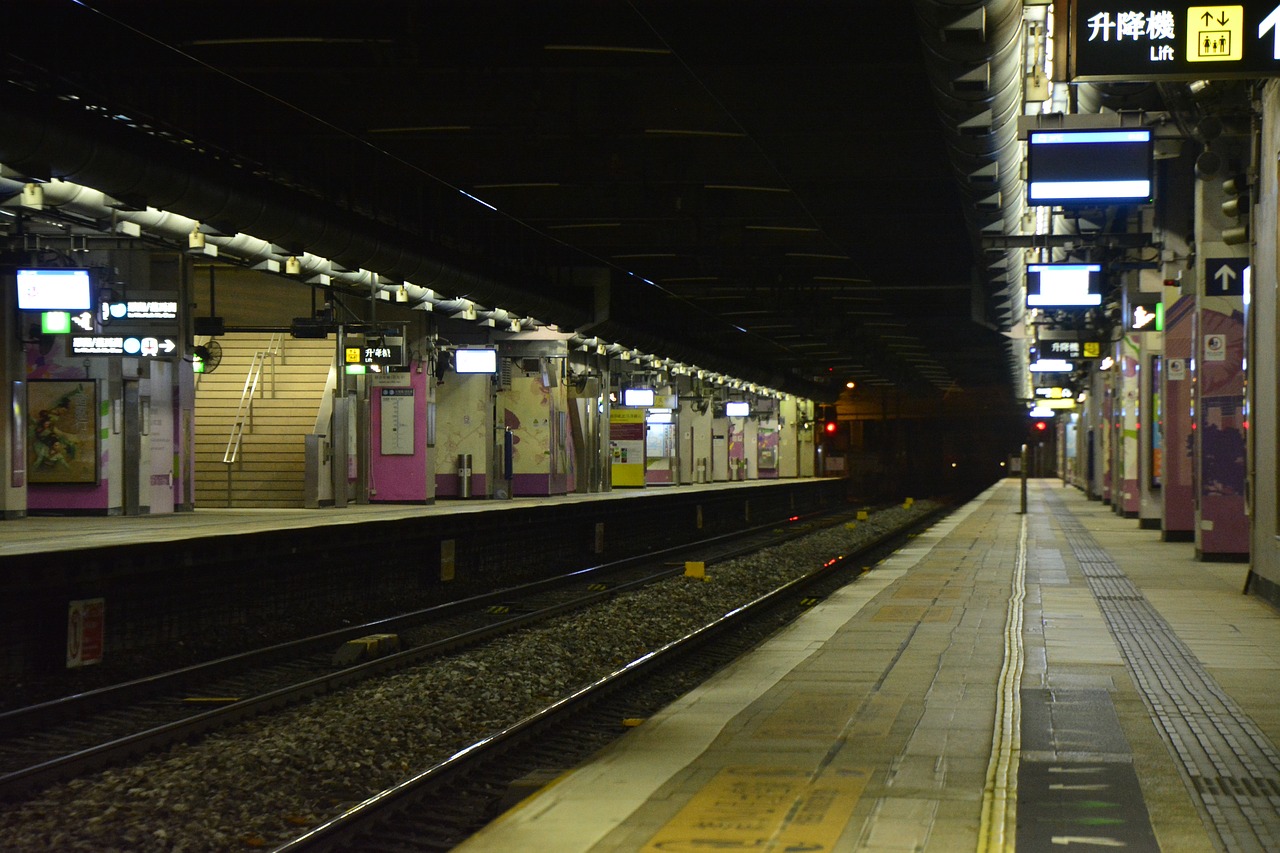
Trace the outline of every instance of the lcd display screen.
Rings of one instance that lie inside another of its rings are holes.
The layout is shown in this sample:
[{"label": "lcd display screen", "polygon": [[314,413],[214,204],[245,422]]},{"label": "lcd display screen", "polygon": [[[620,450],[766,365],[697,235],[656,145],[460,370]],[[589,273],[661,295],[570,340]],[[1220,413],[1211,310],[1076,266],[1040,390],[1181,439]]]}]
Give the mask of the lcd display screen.
[{"label": "lcd display screen", "polygon": [[497,353],[495,349],[487,348],[483,349],[457,349],[454,354],[454,363],[455,371],[460,374],[495,374],[497,370]]},{"label": "lcd display screen", "polygon": [[19,311],[87,311],[92,307],[90,278],[88,269],[66,268],[50,269],[18,269],[16,273]]},{"label": "lcd display screen", "polygon": [[734,401],[726,402],[725,409],[725,413],[727,417],[747,417],[750,413],[750,406],[748,402]]},{"label": "lcd display screen", "polygon": [[1149,203],[1152,199],[1154,151],[1153,133],[1148,129],[1118,130],[1033,130],[1028,132],[1027,163],[1028,203],[1035,206],[1078,206]]},{"label": "lcd display screen", "polygon": [[653,407],[655,403],[655,393],[653,389],[649,388],[629,388],[623,390],[623,405],[629,407]]},{"label": "lcd display screen", "polygon": [[1100,305],[1102,301],[1103,280],[1100,264],[1029,264],[1026,269],[1026,303],[1028,307],[1054,308],[1092,307]]}]

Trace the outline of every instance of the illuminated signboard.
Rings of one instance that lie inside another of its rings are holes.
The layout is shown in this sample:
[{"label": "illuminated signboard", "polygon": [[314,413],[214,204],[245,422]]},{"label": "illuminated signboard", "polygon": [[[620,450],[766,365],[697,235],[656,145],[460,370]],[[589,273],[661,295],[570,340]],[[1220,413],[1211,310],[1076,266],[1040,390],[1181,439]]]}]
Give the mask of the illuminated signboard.
[{"label": "illuminated signboard", "polygon": [[460,374],[495,374],[497,370],[497,350],[490,348],[459,348],[454,353],[454,361],[455,371]]},{"label": "illuminated signboard", "polygon": [[1101,340],[1053,340],[1055,341],[1041,341],[1040,349],[1047,357],[1068,360],[1101,358],[1103,353],[1103,346]]},{"label": "illuminated signboard", "polygon": [[80,336],[72,337],[71,351],[73,355],[96,356],[132,356],[146,358],[172,358],[177,356],[177,344],[172,338],[152,337],[98,335]]},{"label": "illuminated signboard", "polygon": [[1056,206],[1073,207],[1124,204],[1144,204],[1152,200],[1154,181],[1154,136],[1149,128],[1125,129],[1031,130],[1028,135],[1026,184],[1029,204],[1036,206]]},{"label": "illuminated signboard", "polygon": [[1026,270],[1026,301],[1028,307],[1051,308],[1068,308],[1098,306],[1102,301],[1103,278],[1100,264],[1028,264]]},{"label": "illuminated signboard", "polygon": [[356,364],[390,366],[404,366],[403,344],[391,344],[380,341],[368,341],[360,346],[351,346],[345,347],[344,362],[349,365]]},{"label": "illuminated signboard", "polygon": [[1130,296],[1128,300],[1128,312],[1126,320],[1126,329],[1133,332],[1152,331],[1162,331],[1164,316],[1163,305],[1161,295],[1157,293],[1138,293]]},{"label": "illuminated signboard", "polygon": [[176,294],[148,294],[142,298],[101,304],[101,317],[104,322],[109,323],[115,321],[127,322],[161,320],[174,321],[178,319],[178,300]]},{"label": "illuminated signboard", "polygon": [[91,308],[91,285],[89,271],[85,269],[55,268],[51,269],[17,269],[16,276],[19,311],[82,311]]},{"label": "illuminated signboard", "polygon": [[623,390],[623,405],[629,407],[644,407],[646,408],[655,406],[655,393],[653,388],[628,388]]},{"label": "illuminated signboard", "polygon": [[1206,4],[1202,2],[1156,2],[1139,5],[1128,0],[1076,0],[1072,7],[1070,51],[1072,80],[1225,79],[1280,75],[1280,7],[1275,0],[1230,4]]}]

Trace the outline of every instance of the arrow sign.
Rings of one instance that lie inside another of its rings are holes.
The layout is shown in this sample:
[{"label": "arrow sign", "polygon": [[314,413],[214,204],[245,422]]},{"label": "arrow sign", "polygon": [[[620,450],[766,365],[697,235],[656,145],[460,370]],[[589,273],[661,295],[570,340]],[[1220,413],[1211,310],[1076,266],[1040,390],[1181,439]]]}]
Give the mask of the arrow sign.
[{"label": "arrow sign", "polygon": [[1265,36],[1268,31],[1276,30],[1273,40],[1273,58],[1280,61],[1280,29],[1277,29],[1277,24],[1280,24],[1280,6],[1277,6],[1260,22],[1258,32],[1259,41]]},{"label": "arrow sign", "polygon": [[1236,272],[1230,266],[1222,265],[1214,274],[1214,278],[1218,280],[1220,288],[1224,291],[1229,289],[1231,281],[1238,277]]},{"label": "arrow sign", "polygon": [[1058,836],[1052,836],[1052,844],[1059,845],[1065,846],[1073,844],[1082,844],[1105,847],[1126,847],[1128,845],[1118,839],[1102,837]]},{"label": "arrow sign", "polygon": [[1205,258],[1205,274],[1208,279],[1205,284],[1205,296],[1242,296],[1244,291],[1244,274],[1249,262],[1247,258]]},{"label": "arrow sign", "polygon": [[71,321],[85,331],[93,331],[93,314],[87,311],[77,315],[72,315]]},{"label": "arrow sign", "polygon": [[167,338],[159,341],[159,348],[165,352],[166,354],[172,352],[176,347],[175,342]]}]

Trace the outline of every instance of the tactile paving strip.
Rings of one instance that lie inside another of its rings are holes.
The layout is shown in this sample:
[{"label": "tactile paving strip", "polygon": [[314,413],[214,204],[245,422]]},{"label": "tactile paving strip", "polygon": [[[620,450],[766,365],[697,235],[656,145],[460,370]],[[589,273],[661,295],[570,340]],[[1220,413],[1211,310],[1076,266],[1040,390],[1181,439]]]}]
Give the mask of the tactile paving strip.
[{"label": "tactile paving strip", "polygon": [[1222,849],[1234,853],[1280,850],[1280,754],[1268,738],[1226,694],[1152,606],[1058,498],[1048,494],[1055,515],[1159,730],[1182,763],[1183,772],[1209,828],[1217,833]]}]

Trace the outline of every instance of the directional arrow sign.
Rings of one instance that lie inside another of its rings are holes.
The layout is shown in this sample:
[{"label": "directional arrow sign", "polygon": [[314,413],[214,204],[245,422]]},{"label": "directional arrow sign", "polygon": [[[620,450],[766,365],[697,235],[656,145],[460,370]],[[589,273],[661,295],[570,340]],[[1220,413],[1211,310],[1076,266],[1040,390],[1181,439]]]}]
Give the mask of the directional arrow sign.
[{"label": "directional arrow sign", "polygon": [[1274,59],[1280,60],[1280,30],[1277,26],[1280,21],[1280,6],[1276,6],[1260,23],[1258,29],[1258,37],[1260,40],[1270,31],[1274,31],[1272,50],[1272,55]]},{"label": "directional arrow sign", "polygon": [[73,355],[102,356],[133,356],[147,358],[157,358],[169,356],[177,350],[177,342],[170,338],[99,335],[78,336],[73,336],[71,350]]},{"label": "directional arrow sign", "polygon": [[1243,296],[1245,272],[1250,262],[1245,258],[1205,258],[1205,296]]},{"label": "directional arrow sign", "polygon": [[1126,843],[1118,839],[1103,837],[1065,836],[1052,836],[1052,844],[1057,845],[1068,846],[1074,844],[1079,844],[1102,847],[1111,847],[1115,848],[1128,846]]}]

